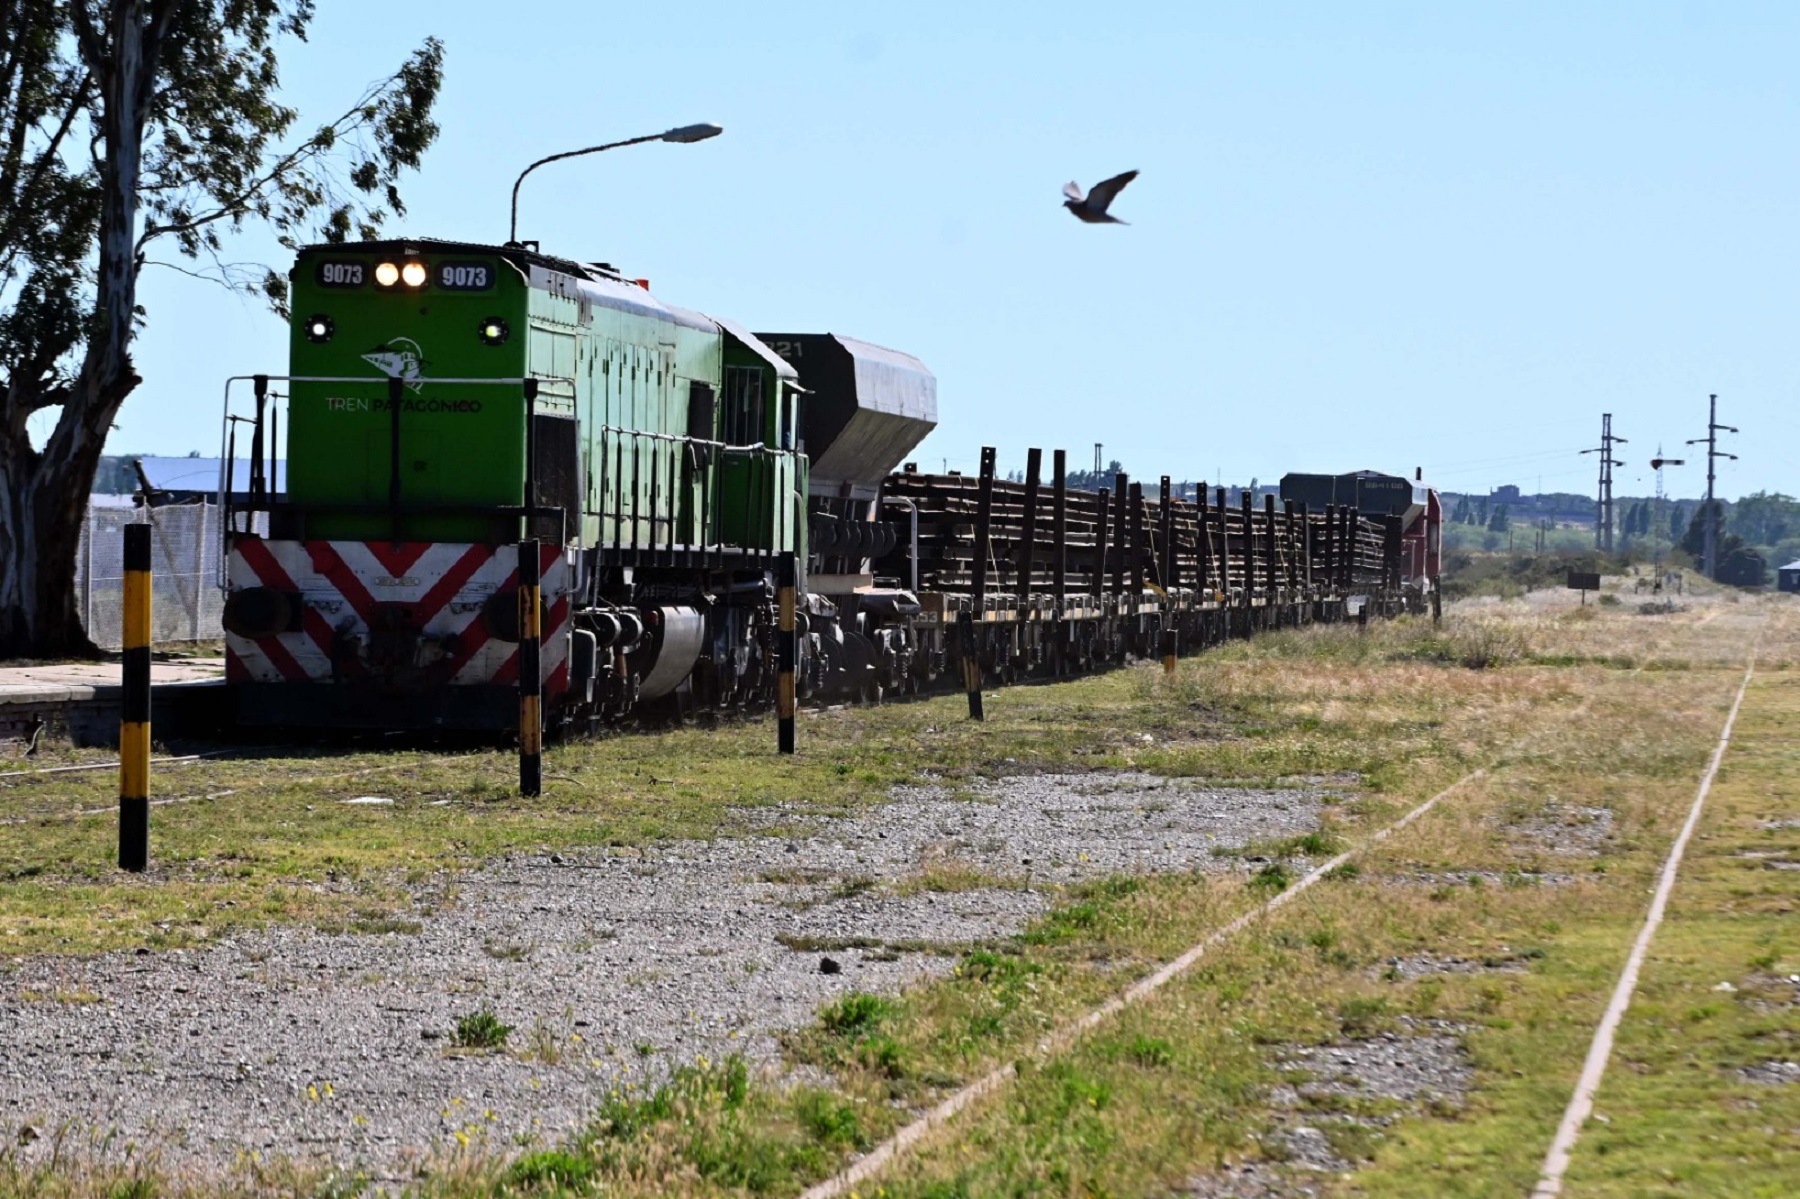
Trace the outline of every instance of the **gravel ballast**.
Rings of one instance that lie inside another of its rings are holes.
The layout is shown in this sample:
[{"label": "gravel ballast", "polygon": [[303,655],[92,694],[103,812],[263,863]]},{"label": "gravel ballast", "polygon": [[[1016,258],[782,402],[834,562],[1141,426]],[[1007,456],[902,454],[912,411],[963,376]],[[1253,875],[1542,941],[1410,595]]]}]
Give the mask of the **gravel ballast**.
[{"label": "gravel ballast", "polygon": [[[553,1141],[577,1126],[612,1089],[649,1083],[678,1063],[739,1052],[758,1064],[777,1061],[779,1034],[808,1025],[819,1005],[852,990],[894,991],[923,976],[948,971],[961,947],[1013,934],[1054,904],[1059,886],[1121,873],[1246,867],[1218,851],[1315,829],[1324,791],[1219,789],[1134,773],[1019,776],[961,787],[908,787],[867,811],[832,818],[794,809],[761,809],[746,818],[772,835],[660,844],[641,849],[517,856],[419,887],[418,931],[334,936],[303,928],[270,928],[195,950],[13,959],[0,965],[0,1131],[28,1162],[53,1146],[152,1150],[175,1169],[225,1169],[245,1151],[407,1176],[423,1159],[467,1146],[501,1152]],[[456,1052],[450,1042],[457,1020],[485,1007],[514,1028],[503,1053]]]}]

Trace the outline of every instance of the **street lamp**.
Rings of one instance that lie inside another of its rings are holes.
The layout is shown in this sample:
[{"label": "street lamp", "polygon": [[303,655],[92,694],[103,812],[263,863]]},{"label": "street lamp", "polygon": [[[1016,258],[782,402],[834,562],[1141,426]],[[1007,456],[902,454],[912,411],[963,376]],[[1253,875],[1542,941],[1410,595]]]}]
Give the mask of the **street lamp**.
[{"label": "street lamp", "polygon": [[716,136],[722,132],[722,127],[713,124],[699,123],[670,129],[662,133],[643,136],[548,156],[530,164],[517,178],[512,189],[508,245],[516,242],[518,196],[520,185],[532,171],[553,161],[596,153],[620,147],[656,141],[686,144],[705,140]]}]

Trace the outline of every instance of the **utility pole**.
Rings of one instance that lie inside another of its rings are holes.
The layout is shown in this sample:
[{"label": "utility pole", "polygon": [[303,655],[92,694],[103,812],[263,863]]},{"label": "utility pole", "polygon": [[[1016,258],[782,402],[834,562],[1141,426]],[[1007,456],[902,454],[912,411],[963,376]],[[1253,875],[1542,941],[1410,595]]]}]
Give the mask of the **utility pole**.
[{"label": "utility pole", "polygon": [[1094,463],[1093,472],[1097,477],[1102,471],[1102,459],[1103,443],[1094,443]]},{"label": "utility pole", "polygon": [[1721,431],[1737,433],[1738,428],[1719,424],[1716,419],[1716,393],[1709,396],[1709,420],[1707,437],[1697,439],[1689,439],[1686,444],[1695,445],[1703,443],[1707,445],[1707,486],[1704,513],[1702,571],[1709,580],[1716,580],[1718,542],[1721,529],[1720,513],[1715,500],[1715,460],[1720,457],[1736,460],[1738,456],[1716,449],[1717,434]]},{"label": "utility pole", "polygon": [[1611,457],[1613,444],[1626,444],[1627,439],[1614,436],[1611,431],[1611,413],[1603,414],[1601,447],[1583,450],[1583,454],[1593,452],[1600,454],[1599,464],[1598,513],[1596,528],[1596,548],[1606,552],[1613,550],[1613,527],[1612,467],[1625,464]]}]

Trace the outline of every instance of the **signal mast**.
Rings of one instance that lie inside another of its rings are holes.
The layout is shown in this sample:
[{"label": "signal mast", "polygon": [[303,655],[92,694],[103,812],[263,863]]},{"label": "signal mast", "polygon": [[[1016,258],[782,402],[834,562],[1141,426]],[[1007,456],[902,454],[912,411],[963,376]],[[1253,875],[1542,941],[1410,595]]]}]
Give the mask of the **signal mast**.
[{"label": "signal mast", "polygon": [[1664,458],[1660,443],[1656,455],[1649,461],[1656,478],[1653,523],[1653,551],[1655,578],[1653,593],[1662,592],[1664,579],[1662,550],[1663,520],[1663,506],[1665,495],[1663,467],[1684,465],[1684,460]]}]

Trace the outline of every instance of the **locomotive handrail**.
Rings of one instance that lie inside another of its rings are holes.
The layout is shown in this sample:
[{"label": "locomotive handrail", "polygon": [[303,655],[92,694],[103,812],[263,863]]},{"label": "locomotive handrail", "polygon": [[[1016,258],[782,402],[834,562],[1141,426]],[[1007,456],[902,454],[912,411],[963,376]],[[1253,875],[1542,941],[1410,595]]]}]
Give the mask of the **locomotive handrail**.
[{"label": "locomotive handrail", "polygon": [[[648,476],[649,497],[639,495],[646,480],[646,468],[640,452],[644,443],[698,449],[771,462],[787,460],[798,464],[803,452],[754,443],[732,445],[713,439],[603,424],[596,427],[596,440],[602,442],[599,454],[599,493],[612,523],[611,543],[615,548],[625,546],[629,498],[630,550],[658,550],[657,524],[667,526],[666,549],[676,548],[680,504],[669,504],[666,517],[657,515],[665,509],[658,501],[664,490],[672,500],[682,480],[678,454],[653,454]],[[700,496],[693,534],[696,544],[715,549],[719,543],[714,531],[712,473],[700,472]],[[797,475],[778,499],[778,483],[768,479],[768,494],[774,516],[773,549],[785,544],[794,515],[789,511],[793,495],[798,494]],[[639,544],[640,511],[649,511],[648,544]],[[626,495],[627,464],[625,460],[626,442],[630,441],[630,497]],[[609,454],[603,440],[610,435],[614,440],[614,452]],[[766,481],[753,478],[750,486],[760,489]]]},{"label": "locomotive handrail", "polygon": [[656,440],[708,447],[731,453],[749,453],[762,452],[774,455],[800,456],[800,451],[783,449],[758,442],[741,445],[733,445],[720,441],[677,434],[662,433],[649,430],[636,430],[618,426],[600,425],[596,431],[602,433],[616,433]]}]

